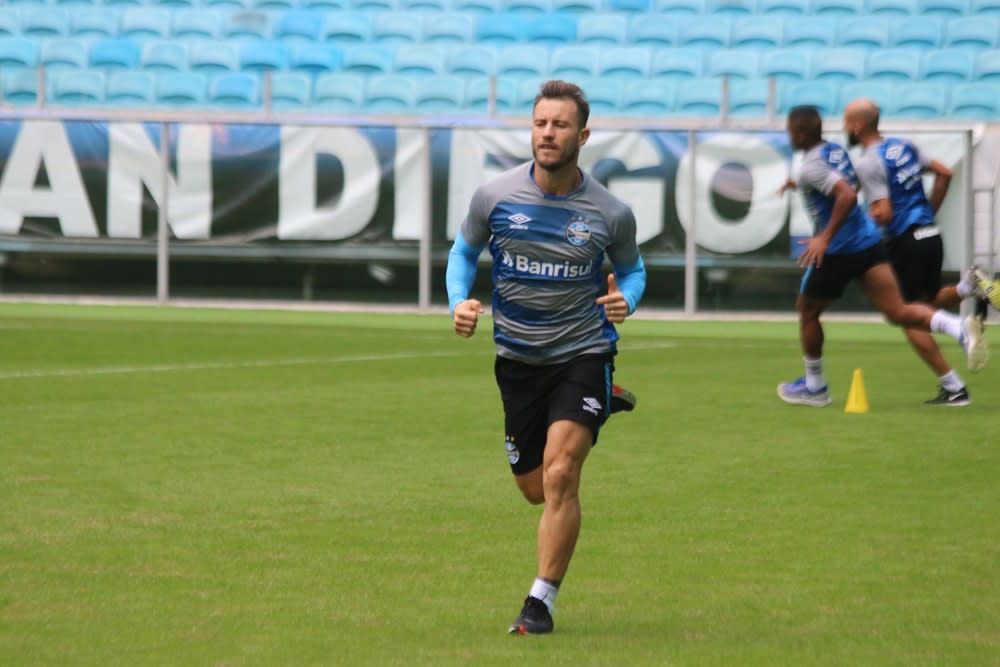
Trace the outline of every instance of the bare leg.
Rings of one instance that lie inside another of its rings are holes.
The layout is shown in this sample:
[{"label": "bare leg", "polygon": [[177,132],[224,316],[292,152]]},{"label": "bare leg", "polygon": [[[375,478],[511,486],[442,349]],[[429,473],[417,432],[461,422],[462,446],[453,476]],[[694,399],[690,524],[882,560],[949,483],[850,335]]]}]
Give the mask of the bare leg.
[{"label": "bare leg", "polygon": [[862,278],[863,288],[870,301],[892,323],[928,333],[931,329],[930,323],[935,311],[932,307],[925,304],[915,303],[906,304],[902,298],[896,277],[888,263],[882,263],[874,266],[867,271]]},{"label": "bare leg", "polygon": [[824,334],[820,320],[820,315],[829,305],[831,301],[818,299],[799,294],[796,305],[799,314],[800,324],[800,340],[803,353],[806,357],[816,359],[821,358],[824,339]]},{"label": "bare leg", "polygon": [[538,577],[553,582],[560,582],[566,574],[580,530],[581,516],[579,489],[583,464],[593,445],[593,434],[589,428],[579,423],[568,420],[559,420],[549,426],[542,470],[545,506],[538,528]]},{"label": "bare leg", "polygon": [[951,371],[951,367],[945,359],[939,347],[931,334],[922,330],[906,327],[904,332],[911,346],[922,360],[940,377]]}]

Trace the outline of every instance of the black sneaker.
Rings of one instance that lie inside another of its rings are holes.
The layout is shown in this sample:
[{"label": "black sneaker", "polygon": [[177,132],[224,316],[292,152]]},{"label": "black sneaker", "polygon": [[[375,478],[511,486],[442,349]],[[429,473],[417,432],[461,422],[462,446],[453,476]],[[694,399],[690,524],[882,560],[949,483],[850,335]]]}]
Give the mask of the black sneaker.
[{"label": "black sneaker", "polygon": [[610,413],[612,414],[623,411],[632,411],[637,404],[637,400],[634,394],[628,390],[618,385],[612,384],[611,406]]},{"label": "black sneaker", "polygon": [[959,407],[968,406],[971,402],[967,389],[965,387],[955,392],[950,391],[941,386],[938,395],[934,398],[925,401],[925,404],[932,405],[942,405],[952,407]]},{"label": "black sneaker", "polygon": [[508,634],[544,634],[553,632],[554,623],[548,608],[544,602],[534,597],[528,596],[520,614],[508,630]]}]

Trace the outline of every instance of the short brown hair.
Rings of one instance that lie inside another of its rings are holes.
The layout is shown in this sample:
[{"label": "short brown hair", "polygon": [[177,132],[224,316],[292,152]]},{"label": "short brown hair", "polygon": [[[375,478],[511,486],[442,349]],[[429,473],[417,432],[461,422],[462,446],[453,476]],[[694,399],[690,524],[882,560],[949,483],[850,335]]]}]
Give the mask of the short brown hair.
[{"label": "short brown hair", "polygon": [[588,120],[590,108],[585,94],[581,88],[575,84],[561,80],[549,80],[542,84],[539,92],[534,101],[533,110],[541,99],[570,99],[576,104],[581,128],[586,128]]}]

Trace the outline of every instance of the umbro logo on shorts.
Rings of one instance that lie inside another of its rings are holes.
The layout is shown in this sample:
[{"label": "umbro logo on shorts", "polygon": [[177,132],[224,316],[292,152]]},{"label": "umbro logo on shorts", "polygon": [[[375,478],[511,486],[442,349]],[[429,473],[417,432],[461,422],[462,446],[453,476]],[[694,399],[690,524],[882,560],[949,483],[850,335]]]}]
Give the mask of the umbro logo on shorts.
[{"label": "umbro logo on shorts", "polygon": [[599,415],[603,407],[600,401],[592,397],[584,397],[582,409],[596,416]]}]

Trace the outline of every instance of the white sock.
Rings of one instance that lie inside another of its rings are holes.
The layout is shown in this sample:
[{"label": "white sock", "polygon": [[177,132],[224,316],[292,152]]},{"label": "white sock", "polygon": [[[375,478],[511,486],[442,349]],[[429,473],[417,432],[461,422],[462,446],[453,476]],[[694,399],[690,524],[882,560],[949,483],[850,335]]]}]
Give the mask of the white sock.
[{"label": "white sock", "polygon": [[545,603],[551,615],[554,610],[554,605],[559,588],[551,583],[541,578],[536,578],[534,581],[529,593],[530,596],[538,599]]},{"label": "white sock", "polygon": [[943,310],[937,310],[932,317],[930,327],[933,332],[944,333],[960,341],[962,336],[962,329],[961,318],[953,314]]},{"label": "white sock", "polygon": [[950,392],[957,392],[964,388],[964,384],[962,380],[955,370],[953,369],[940,377],[941,386],[946,390]]},{"label": "white sock", "polygon": [[822,357],[814,359],[808,357],[804,357],[806,373],[806,386],[809,391],[817,391],[827,385],[823,374],[823,367]]},{"label": "white sock", "polygon": [[973,290],[972,286],[963,281],[956,284],[956,290],[958,295],[963,299],[967,298],[972,296]]}]

